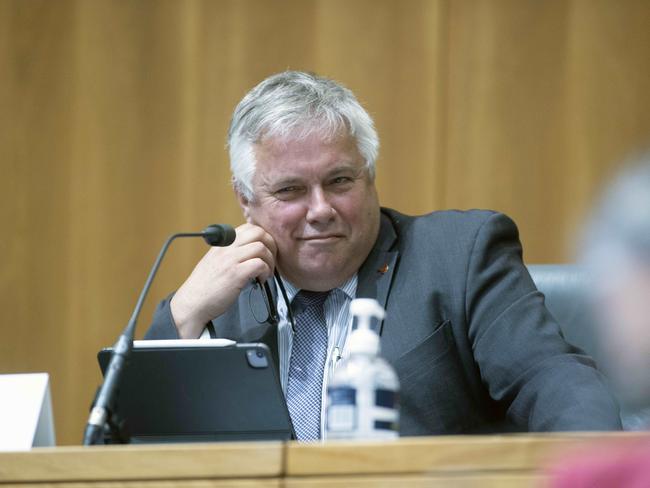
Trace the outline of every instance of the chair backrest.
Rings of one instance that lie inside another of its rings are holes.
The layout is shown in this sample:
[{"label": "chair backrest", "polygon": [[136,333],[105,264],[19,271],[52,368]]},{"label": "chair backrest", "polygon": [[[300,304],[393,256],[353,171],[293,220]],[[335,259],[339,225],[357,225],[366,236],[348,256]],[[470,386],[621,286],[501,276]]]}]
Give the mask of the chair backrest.
[{"label": "chair backrest", "polygon": [[[546,296],[546,306],[559,323],[565,338],[569,343],[581,349],[594,359],[597,366],[604,364],[604,354],[598,342],[595,322],[592,308],[588,302],[588,296],[587,292],[590,282],[588,275],[580,266],[571,264],[551,265],[527,265],[528,269],[537,287]],[[635,411],[623,410],[621,414],[622,423],[626,430],[646,430],[650,424],[650,410]]]},{"label": "chair backrest", "polygon": [[595,360],[597,365],[602,364],[603,355],[598,345],[593,314],[587,300],[588,277],[583,269],[577,265],[567,264],[529,265],[528,269],[537,287],[546,296],[546,305],[558,322],[567,341],[571,344],[583,350]]}]

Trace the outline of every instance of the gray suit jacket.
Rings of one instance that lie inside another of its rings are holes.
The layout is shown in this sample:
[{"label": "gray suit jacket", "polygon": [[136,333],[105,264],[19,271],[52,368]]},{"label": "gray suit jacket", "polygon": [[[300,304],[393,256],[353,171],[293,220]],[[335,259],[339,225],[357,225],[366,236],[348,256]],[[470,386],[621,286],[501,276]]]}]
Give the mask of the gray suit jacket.
[{"label": "gray suit jacket", "polygon": [[[537,291],[522,261],[522,252],[515,224],[505,215],[488,211],[443,211],[417,217],[406,216],[389,209],[382,209],[380,233],[373,249],[359,271],[357,297],[375,297],[387,310],[386,318],[380,328],[382,355],[395,367],[401,383],[400,435],[454,434],[498,431],[613,430],[621,429],[618,407],[591,359],[565,342],[557,324],[544,305],[544,296]],[[250,309],[263,306],[245,291],[227,313],[212,321],[218,336],[244,341],[264,341],[277,359],[277,333],[274,327],[259,324]],[[146,338],[177,338],[167,299],[160,304]]]}]

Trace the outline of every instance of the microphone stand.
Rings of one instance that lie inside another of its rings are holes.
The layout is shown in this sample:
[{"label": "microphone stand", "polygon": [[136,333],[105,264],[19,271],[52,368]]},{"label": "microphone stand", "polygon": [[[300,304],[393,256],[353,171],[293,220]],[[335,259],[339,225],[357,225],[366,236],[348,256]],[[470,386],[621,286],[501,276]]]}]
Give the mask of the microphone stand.
[{"label": "microphone stand", "polygon": [[96,395],[84,433],[83,446],[91,445],[104,444],[104,433],[106,428],[110,429],[112,440],[123,443],[127,441],[121,427],[112,417],[115,398],[124,367],[132,351],[136,324],[145,299],[164,256],[173,240],[182,237],[203,237],[210,246],[222,246],[231,244],[235,237],[235,231],[230,226],[213,224],[209,226],[201,232],[195,233],[179,233],[171,235],[164,243],[152,268],[141,292],[130,319],[114,346],[112,356],[105,373],[104,380]]}]

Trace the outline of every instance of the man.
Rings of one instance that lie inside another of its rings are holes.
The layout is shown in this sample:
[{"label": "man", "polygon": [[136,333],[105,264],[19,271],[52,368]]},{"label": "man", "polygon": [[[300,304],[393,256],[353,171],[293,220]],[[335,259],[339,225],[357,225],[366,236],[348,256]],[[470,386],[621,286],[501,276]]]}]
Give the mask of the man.
[{"label": "man", "polygon": [[[566,344],[521,261],[521,249],[515,224],[503,215],[489,211],[439,212],[412,218],[379,206],[374,180],[374,166],[379,144],[371,119],[350,91],[333,81],[302,72],[286,72],[269,77],[247,94],[235,110],[228,135],[234,189],[247,222],[238,228],[236,241],[229,247],[210,249],[174,296],[160,304],[147,338],[198,338],[207,327],[212,336],[267,343],[278,362],[281,380],[298,439],[322,438],[324,392],[338,357],[346,355],[345,343],[350,328],[349,303],[353,297],[375,297],[388,313],[380,327],[382,354],[395,367],[401,382],[401,435],[445,434],[487,431],[505,427],[521,430],[620,429],[617,407],[590,360]],[[276,297],[288,296],[278,301],[279,325],[259,324],[259,293],[254,290],[253,280],[270,280]]]},{"label": "man", "polygon": [[[606,360],[605,367],[624,405],[637,415],[625,415],[631,420],[626,428],[637,430],[648,429],[648,412],[650,408],[650,381],[648,373],[650,369],[650,154],[628,167],[611,183],[589,221],[583,240],[582,258],[585,269],[591,274],[593,306],[598,317],[599,337]],[[564,458],[550,470],[551,480],[550,486],[565,487],[591,487],[595,486],[630,487],[650,486],[650,444],[647,439],[641,438],[624,444],[613,441],[598,444],[592,448]]]},{"label": "man", "polygon": [[[612,381],[622,402],[629,410],[638,412],[637,421],[643,421],[643,411],[650,408],[650,293],[650,156],[646,156],[625,168],[609,186],[587,225],[583,241],[582,258],[584,266],[592,276],[592,299],[598,321],[600,343],[605,355],[604,367]],[[630,425],[630,429],[648,428],[647,425]]]}]

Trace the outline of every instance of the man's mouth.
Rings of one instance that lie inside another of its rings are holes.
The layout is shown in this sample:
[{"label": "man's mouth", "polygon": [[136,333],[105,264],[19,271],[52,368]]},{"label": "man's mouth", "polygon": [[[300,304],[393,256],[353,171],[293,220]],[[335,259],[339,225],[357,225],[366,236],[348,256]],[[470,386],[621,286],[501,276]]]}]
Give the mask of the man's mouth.
[{"label": "man's mouth", "polygon": [[309,242],[320,243],[324,243],[333,242],[343,237],[342,235],[328,234],[329,235],[324,235],[312,236],[302,237],[301,240]]}]

